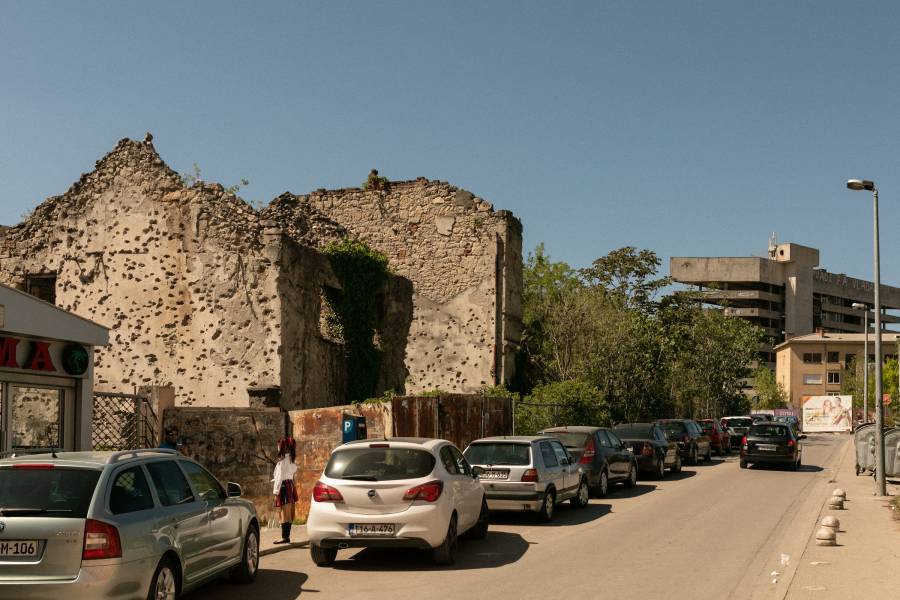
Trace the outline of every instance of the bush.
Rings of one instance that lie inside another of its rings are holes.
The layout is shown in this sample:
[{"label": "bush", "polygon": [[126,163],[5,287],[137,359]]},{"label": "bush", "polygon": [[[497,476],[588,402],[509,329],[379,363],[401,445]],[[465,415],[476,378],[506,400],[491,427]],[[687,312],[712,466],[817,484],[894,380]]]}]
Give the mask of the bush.
[{"label": "bush", "polygon": [[601,392],[595,387],[582,381],[572,380],[544,384],[537,387],[521,402],[516,404],[516,435],[531,435],[547,427],[570,425],[607,426],[610,421],[609,407]]}]

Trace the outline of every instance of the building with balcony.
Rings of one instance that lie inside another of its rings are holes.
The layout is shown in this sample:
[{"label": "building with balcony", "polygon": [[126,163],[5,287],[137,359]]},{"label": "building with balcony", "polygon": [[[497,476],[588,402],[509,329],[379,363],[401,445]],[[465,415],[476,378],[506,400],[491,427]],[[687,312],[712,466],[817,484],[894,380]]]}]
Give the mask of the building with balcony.
[{"label": "building with balcony", "polygon": [[[819,250],[794,243],[776,244],[772,242],[766,257],[671,257],[670,273],[674,281],[691,286],[690,293],[704,304],[719,307],[727,314],[746,319],[764,330],[769,339],[760,349],[760,363],[775,369],[775,347],[789,339],[813,333],[818,329],[828,333],[860,333],[864,331],[863,311],[851,307],[853,303],[873,304],[874,283],[819,268]],[[900,318],[885,311],[900,309],[900,288],[881,284],[882,328],[900,322]],[[869,315],[870,330],[874,317]]]}]

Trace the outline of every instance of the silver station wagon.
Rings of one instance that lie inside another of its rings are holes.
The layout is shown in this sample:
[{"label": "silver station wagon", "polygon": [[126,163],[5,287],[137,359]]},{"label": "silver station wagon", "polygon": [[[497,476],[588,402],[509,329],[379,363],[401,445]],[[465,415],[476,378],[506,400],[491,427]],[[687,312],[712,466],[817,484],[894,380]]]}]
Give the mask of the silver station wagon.
[{"label": "silver station wagon", "polygon": [[259,561],[259,527],[254,504],[240,497],[240,486],[230,483],[225,487],[199,464],[170,450],[141,450],[111,453],[67,452],[28,455],[0,460],[0,600],[60,600],[137,599],[173,600],[181,593],[227,571],[238,583],[254,581]]}]

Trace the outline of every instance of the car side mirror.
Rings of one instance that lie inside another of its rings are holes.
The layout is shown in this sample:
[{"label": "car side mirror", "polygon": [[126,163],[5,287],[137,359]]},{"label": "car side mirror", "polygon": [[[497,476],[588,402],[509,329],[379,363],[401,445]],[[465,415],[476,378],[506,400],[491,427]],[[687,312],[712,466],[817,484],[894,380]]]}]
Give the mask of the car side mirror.
[{"label": "car side mirror", "polygon": [[239,484],[232,482],[228,482],[226,488],[227,486],[227,497],[238,497],[242,496],[242,488]]},{"label": "car side mirror", "polygon": [[484,468],[483,468],[479,466],[475,466],[473,467],[472,468],[472,472],[473,478],[479,478],[484,472]]},{"label": "car side mirror", "polygon": [[806,439],[808,435],[801,433],[799,437],[799,439]]}]

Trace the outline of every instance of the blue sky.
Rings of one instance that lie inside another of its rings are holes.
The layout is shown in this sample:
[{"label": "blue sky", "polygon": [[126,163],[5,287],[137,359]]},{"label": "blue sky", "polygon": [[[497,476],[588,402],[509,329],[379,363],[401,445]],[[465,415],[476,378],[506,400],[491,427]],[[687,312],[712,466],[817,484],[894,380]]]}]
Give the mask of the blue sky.
[{"label": "blue sky", "polygon": [[391,179],[445,179],[517,214],[524,222],[526,251],[543,241],[552,257],[581,266],[623,244],[654,249],[666,262],[671,255],[744,255],[764,253],[769,235],[820,248],[822,267],[871,279],[871,197],[844,189],[847,177],[873,178],[881,190],[883,282],[900,283],[900,161],[900,3],[807,1],[511,2],[52,2],[3,0],[0,13],[0,223],[10,224],[46,197],[62,193],[123,137],[141,138],[149,130],[164,161],[184,174],[196,161],[206,180],[232,184],[245,177],[251,184],[241,192],[249,200],[268,201],[280,193],[359,185],[373,166]]}]

